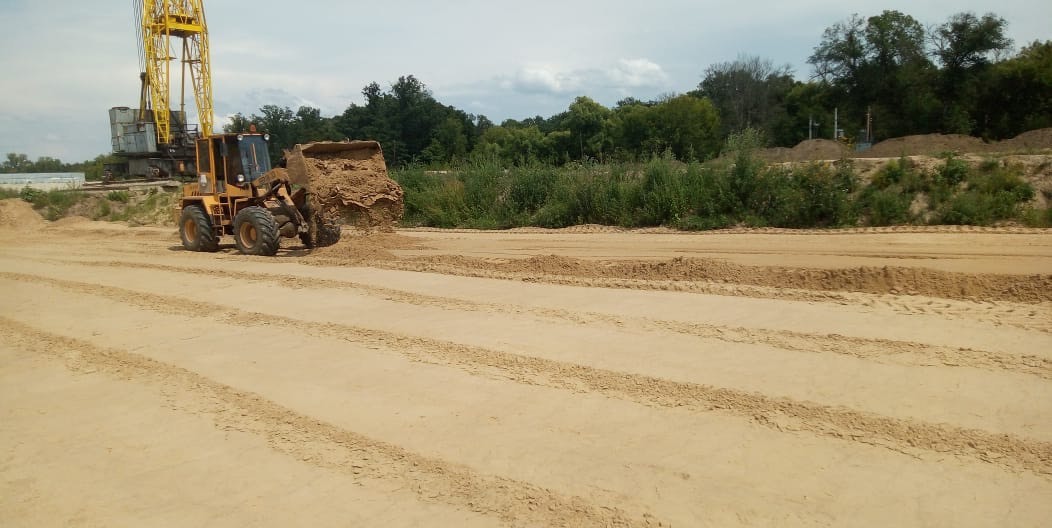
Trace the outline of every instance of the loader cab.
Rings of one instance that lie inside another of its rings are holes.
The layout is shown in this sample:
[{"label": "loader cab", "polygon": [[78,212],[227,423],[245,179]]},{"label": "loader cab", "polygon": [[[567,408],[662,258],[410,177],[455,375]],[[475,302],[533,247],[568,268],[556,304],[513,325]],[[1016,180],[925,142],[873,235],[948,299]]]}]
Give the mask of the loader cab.
[{"label": "loader cab", "polygon": [[245,188],[271,169],[269,150],[267,142],[269,135],[259,134],[244,133],[240,134],[220,134],[197,140],[197,156],[200,188],[203,193],[224,193],[235,188]]}]

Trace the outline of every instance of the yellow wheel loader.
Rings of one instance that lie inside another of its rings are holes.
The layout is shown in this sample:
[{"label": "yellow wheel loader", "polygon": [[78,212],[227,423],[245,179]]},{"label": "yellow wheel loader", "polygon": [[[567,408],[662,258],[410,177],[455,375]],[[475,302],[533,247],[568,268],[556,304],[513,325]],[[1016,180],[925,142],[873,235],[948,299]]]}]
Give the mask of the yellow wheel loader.
[{"label": "yellow wheel loader", "polygon": [[[342,221],[364,213],[368,216],[372,207],[385,211],[394,210],[400,218],[402,209],[401,188],[388,178],[379,143],[372,141],[327,142],[296,146],[284,154],[279,168],[271,169],[267,135],[255,133],[213,135],[196,141],[197,182],[184,185],[182,197],[178,206],[178,224],[183,246],[190,251],[214,252],[218,250],[220,239],[225,235],[232,235],[237,249],[247,255],[273,255],[278,251],[281,238],[299,237],[305,247],[312,248],[335,244],[340,238]],[[378,184],[384,192],[375,192]]]}]

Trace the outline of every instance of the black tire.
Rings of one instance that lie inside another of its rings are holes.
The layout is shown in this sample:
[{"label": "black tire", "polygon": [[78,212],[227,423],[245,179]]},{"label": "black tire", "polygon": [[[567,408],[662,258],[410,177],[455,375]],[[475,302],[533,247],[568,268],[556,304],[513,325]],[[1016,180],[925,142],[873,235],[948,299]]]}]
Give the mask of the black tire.
[{"label": "black tire", "polygon": [[307,221],[310,224],[308,232],[299,234],[301,242],[309,249],[331,246],[337,243],[340,239],[342,230],[340,225],[319,223],[316,219]]},{"label": "black tire", "polygon": [[304,233],[300,233],[299,238],[306,248],[311,249],[319,247],[326,247],[336,244],[340,239],[342,230],[339,224],[325,222],[321,214],[317,214],[315,207],[312,204],[313,197],[309,195],[305,199],[303,207],[300,208],[300,212],[306,222],[308,227],[308,231]]},{"label": "black tire", "polygon": [[235,244],[240,252],[247,255],[271,256],[277,253],[280,243],[280,233],[275,218],[267,209],[256,206],[249,206],[238,212],[234,219],[233,226]]},{"label": "black tire", "polygon": [[209,217],[202,206],[197,204],[183,206],[180,218],[179,230],[182,243],[187,250],[201,252],[214,252],[219,250],[219,241]]}]

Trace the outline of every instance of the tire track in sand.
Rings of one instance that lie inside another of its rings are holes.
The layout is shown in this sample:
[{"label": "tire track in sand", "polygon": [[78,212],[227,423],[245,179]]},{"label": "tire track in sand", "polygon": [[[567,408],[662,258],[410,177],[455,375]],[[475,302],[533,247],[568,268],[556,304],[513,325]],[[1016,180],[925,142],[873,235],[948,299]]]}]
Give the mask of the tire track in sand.
[{"label": "tire track in sand", "polygon": [[[472,258],[470,265],[459,265],[460,257],[416,259],[400,259],[384,250],[374,247],[357,257],[338,258],[322,255],[309,255],[295,259],[298,263],[320,266],[363,266],[390,270],[441,274],[466,277],[544,283],[567,286],[680,292],[794,301],[830,303],[885,309],[897,314],[918,315],[934,315],[946,318],[964,319],[1052,334],[1052,301],[1028,302],[977,300],[971,295],[923,297],[920,293],[904,287],[901,291],[892,287],[888,293],[879,293],[885,287],[877,288],[878,294],[859,291],[794,288],[788,285],[775,286],[746,284],[729,279],[693,280],[682,278],[627,278],[596,276],[578,275],[571,273],[548,273],[543,267],[530,271],[522,271],[529,266],[529,262],[515,264],[519,271],[506,271],[507,263]],[[266,263],[288,263],[282,259],[263,259],[232,254],[221,254],[216,259]],[[97,261],[38,258],[10,255],[27,260],[74,262],[86,265],[99,265]],[[801,270],[803,274],[836,274],[827,270]],[[128,250],[128,254],[147,255],[152,253]],[[135,264],[140,267],[163,266],[156,269],[164,269],[163,265]],[[111,261],[116,265],[128,265],[120,261]],[[376,252],[385,253],[385,257],[376,256]],[[545,266],[551,267],[552,262],[545,262]],[[1052,281],[1052,275],[1045,278]]]},{"label": "tire track in sand", "polygon": [[596,526],[641,527],[659,525],[651,514],[630,515],[619,508],[596,505],[575,496],[565,496],[541,487],[499,476],[483,475],[463,466],[424,456],[299,413],[253,393],[239,390],[188,370],[124,350],[99,347],[88,342],[37,329],[0,315],[0,338],[25,350],[64,361],[70,370],[86,373],[101,373],[118,379],[150,384],[156,387],[183,411],[209,416],[219,429],[251,433],[264,438],[272,449],[311,465],[348,474],[361,483],[372,481],[395,482],[413,491],[421,501],[443,503],[459,508],[496,517],[509,526]]},{"label": "tire track in sand", "polygon": [[[253,276],[243,279],[250,282],[284,285],[289,287],[331,290],[338,289],[358,292],[377,298],[412,305],[482,313],[527,314],[540,318],[589,326],[598,324],[656,332],[672,332],[731,343],[762,345],[798,352],[839,354],[880,363],[922,367],[935,365],[977,368],[994,372],[1003,371],[1021,373],[1052,380],[1052,359],[1030,354],[1001,353],[967,348],[932,345],[908,341],[767,329],[726,326],[648,318],[626,317],[594,312],[480,302],[414,293],[352,281],[300,277],[284,275],[279,278],[271,276]],[[198,276],[212,270],[203,267],[88,261],[53,260],[57,262],[99,267],[150,269]]]},{"label": "tire track in sand", "polygon": [[57,279],[27,274],[0,273],[0,278],[46,285],[71,292],[101,297],[168,315],[203,317],[187,314],[208,314],[207,319],[242,326],[278,326],[305,335],[347,340],[373,348],[398,353],[414,361],[441,364],[457,368],[474,375],[486,375],[525,384],[596,393],[645,405],[670,408],[685,408],[702,412],[721,412],[748,419],[779,431],[805,431],[816,435],[877,446],[920,458],[933,454],[949,454],[982,461],[1012,470],[1027,470],[1046,477],[1052,476],[1052,443],[1006,434],[883,416],[878,414],[720,387],[716,387],[603,369],[426,338],[410,336],[344,324],[312,322],[271,314],[250,312],[222,305],[95,284]]}]

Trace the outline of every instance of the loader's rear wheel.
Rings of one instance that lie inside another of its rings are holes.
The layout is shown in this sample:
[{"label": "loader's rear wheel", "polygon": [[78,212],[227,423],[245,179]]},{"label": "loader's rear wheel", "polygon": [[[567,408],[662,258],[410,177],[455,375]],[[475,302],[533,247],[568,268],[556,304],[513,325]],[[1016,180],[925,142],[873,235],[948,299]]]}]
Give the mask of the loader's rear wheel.
[{"label": "loader's rear wheel", "polygon": [[244,254],[253,255],[271,256],[277,252],[280,242],[280,233],[275,219],[269,210],[256,206],[251,206],[239,211],[235,217],[233,224],[235,243],[239,251]]},{"label": "loader's rear wheel", "polygon": [[202,206],[194,204],[183,207],[180,217],[180,236],[184,247],[188,250],[202,252],[216,252],[219,247],[218,239],[213,228],[209,217]]}]

